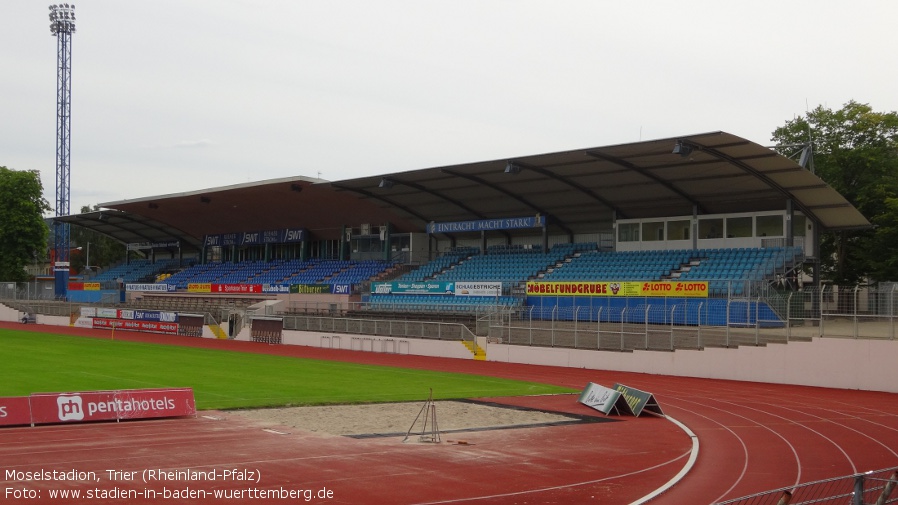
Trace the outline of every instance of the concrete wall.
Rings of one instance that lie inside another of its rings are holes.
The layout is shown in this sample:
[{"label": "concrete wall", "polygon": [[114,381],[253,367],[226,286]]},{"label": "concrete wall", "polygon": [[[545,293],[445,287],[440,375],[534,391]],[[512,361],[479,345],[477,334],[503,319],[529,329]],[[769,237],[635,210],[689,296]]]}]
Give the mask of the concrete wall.
[{"label": "concrete wall", "polygon": [[374,352],[386,352],[426,356],[465,359],[473,359],[473,354],[459,341],[452,341],[389,337],[380,337],[357,335],[338,334],[323,332],[293,331],[283,331],[283,343],[289,345],[299,345],[349,350],[362,350]]},{"label": "concrete wall", "polygon": [[898,392],[898,383],[895,379],[894,360],[898,353],[898,340],[816,338],[809,342],[794,342],[787,344],[771,344],[765,347],[740,347],[736,349],[708,348],[704,350],[678,350],[674,352],[646,351],[635,351],[631,353],[532,347],[497,344],[488,344],[486,360],[495,361],[647,373],[678,376],[723,379],[877,391]]}]

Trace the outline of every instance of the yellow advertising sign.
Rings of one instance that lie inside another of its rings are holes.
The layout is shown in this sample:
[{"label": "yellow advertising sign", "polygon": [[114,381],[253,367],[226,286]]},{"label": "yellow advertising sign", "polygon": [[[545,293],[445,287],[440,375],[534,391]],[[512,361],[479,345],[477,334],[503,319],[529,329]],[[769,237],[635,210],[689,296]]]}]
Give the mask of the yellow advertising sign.
[{"label": "yellow advertising sign", "polygon": [[212,293],[212,283],[189,283],[188,286],[188,293]]},{"label": "yellow advertising sign", "polygon": [[580,282],[556,282],[536,281],[527,283],[527,296],[589,296],[632,297],[708,297],[708,281],[636,281]]},{"label": "yellow advertising sign", "polygon": [[102,288],[100,288],[100,283],[96,282],[86,282],[82,284],[85,291],[98,291]]}]

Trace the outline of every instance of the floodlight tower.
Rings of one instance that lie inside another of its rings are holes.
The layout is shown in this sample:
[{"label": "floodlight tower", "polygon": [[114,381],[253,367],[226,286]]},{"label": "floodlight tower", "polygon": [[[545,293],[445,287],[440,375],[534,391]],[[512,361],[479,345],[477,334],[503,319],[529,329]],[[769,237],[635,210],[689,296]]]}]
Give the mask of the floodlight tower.
[{"label": "floodlight tower", "polygon": [[[70,114],[71,92],[71,45],[72,35],[75,31],[75,5],[65,3],[49,5],[50,33],[57,38],[58,65],[57,70],[57,128],[56,151],[56,217],[65,216],[70,214],[70,136],[71,118]],[[54,273],[56,298],[66,298],[70,264],[70,225],[56,220],[54,224],[55,245],[54,250],[55,256]]]}]

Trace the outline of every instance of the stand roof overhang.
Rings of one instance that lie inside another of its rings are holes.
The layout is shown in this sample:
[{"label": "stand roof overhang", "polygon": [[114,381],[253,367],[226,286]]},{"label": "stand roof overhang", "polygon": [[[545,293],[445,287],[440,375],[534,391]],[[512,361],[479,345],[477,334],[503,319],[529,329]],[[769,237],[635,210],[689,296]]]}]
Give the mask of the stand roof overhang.
[{"label": "stand roof overhang", "polygon": [[[200,248],[205,234],[304,227],[321,240],[338,238],[344,225],[391,223],[397,232],[423,232],[429,222],[449,222],[529,216],[547,216],[551,233],[590,233],[610,229],[614,219],[650,218],[785,210],[791,200],[794,209],[805,214],[824,230],[869,228],[870,222],[836,190],[792,160],[758,144],[722,131],[704,134],[501,159],[379,175],[332,182],[298,177],[101,204],[104,210],[59,219],[93,229],[125,242],[161,242],[180,240],[183,246]],[[679,141],[681,154],[672,152]]]}]

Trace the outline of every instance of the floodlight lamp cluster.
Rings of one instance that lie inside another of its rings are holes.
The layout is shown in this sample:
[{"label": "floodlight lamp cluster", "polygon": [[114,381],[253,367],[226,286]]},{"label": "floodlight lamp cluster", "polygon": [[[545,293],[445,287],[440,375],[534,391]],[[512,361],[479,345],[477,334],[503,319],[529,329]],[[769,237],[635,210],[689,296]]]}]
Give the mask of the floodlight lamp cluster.
[{"label": "floodlight lamp cluster", "polygon": [[678,154],[684,158],[689,157],[694,150],[693,146],[690,145],[682,141],[678,140],[675,145],[673,149],[672,154]]},{"label": "floodlight lamp cluster", "polygon": [[52,35],[56,36],[60,33],[73,33],[76,31],[75,24],[75,4],[62,3],[64,4],[54,4],[49,6],[49,10],[50,28]]},{"label": "floodlight lamp cluster", "polygon": [[522,168],[521,166],[512,161],[509,161],[506,165],[504,172],[504,173],[509,174],[517,174],[521,172]]}]

